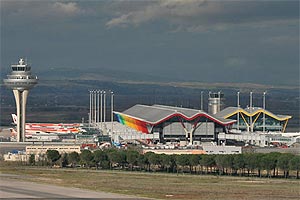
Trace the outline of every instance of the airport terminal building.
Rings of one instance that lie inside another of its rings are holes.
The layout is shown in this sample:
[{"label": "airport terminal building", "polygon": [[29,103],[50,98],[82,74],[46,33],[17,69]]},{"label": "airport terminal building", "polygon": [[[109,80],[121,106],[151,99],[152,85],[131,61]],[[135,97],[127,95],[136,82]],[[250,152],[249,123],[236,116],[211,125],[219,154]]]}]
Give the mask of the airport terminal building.
[{"label": "airport terminal building", "polygon": [[114,112],[118,122],[134,129],[141,133],[150,134],[158,134],[160,142],[181,142],[187,144],[192,144],[196,145],[206,141],[219,141],[219,134],[221,134],[224,139],[224,135],[231,136],[235,133],[245,135],[251,133],[286,132],[285,131],[288,121],[292,117],[287,115],[277,115],[263,108],[251,106],[244,109],[240,107],[228,107],[223,109],[223,105],[222,101],[223,97],[223,93],[210,93],[209,98],[208,113],[202,110],[162,105],[153,105],[151,106],[138,104],[122,112]]},{"label": "airport terminal building", "polygon": [[225,119],[212,114],[209,114],[201,110],[161,105],[153,105],[151,106],[138,104],[122,112],[114,112],[115,115],[119,123],[130,127],[140,132],[147,134],[159,133],[160,142],[176,142],[185,141],[191,144],[200,144],[201,141],[216,141],[218,133],[226,133],[237,120],[231,119]]},{"label": "airport terminal building", "polygon": [[237,121],[233,124],[232,129],[235,129],[243,131],[252,132],[260,131],[264,132],[277,131],[281,132],[285,132],[285,131],[288,121],[291,117],[292,116],[284,115],[276,115],[269,111],[259,107],[248,107],[244,109],[237,107],[227,107],[221,111],[216,114],[217,117],[225,119],[230,119],[235,120]]}]

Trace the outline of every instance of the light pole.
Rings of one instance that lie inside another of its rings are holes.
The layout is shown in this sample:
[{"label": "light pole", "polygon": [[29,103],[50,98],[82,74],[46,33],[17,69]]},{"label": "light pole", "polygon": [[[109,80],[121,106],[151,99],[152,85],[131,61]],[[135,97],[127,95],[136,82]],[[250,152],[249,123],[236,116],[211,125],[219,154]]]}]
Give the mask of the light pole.
[{"label": "light pole", "polygon": [[265,114],[266,104],[265,100],[266,96],[266,92],[264,92],[263,95],[263,110],[264,108],[263,117],[263,133],[265,133]]},{"label": "light pole", "polygon": [[106,121],[106,93],[104,90],[103,94],[104,93],[103,105],[104,103],[103,108],[104,106],[103,111],[104,109],[103,114],[104,129],[106,129],[106,123],[105,125]]},{"label": "light pole", "polygon": [[97,123],[97,127],[99,128],[99,99],[100,101],[99,96],[100,91],[98,89],[97,91],[97,121],[96,119]]},{"label": "light pole", "polygon": [[91,121],[92,115],[91,117],[92,113],[92,92],[90,89],[89,94],[90,92],[89,99],[90,97],[90,102],[89,115],[89,127],[90,129]]},{"label": "light pole", "polygon": [[240,93],[238,90],[237,95],[237,105],[238,109],[237,116],[237,130],[239,130],[239,114],[240,110],[239,112],[240,106]]},{"label": "light pole", "polygon": [[[250,95],[250,113],[252,114],[252,99],[253,93],[251,90]],[[250,117],[250,131],[253,132],[253,121],[252,123],[253,119],[252,121],[252,116],[251,114]]]},{"label": "light pole", "polygon": [[111,135],[113,135],[113,116],[114,102],[114,94],[111,90]]},{"label": "light pole", "polygon": [[103,122],[102,124],[103,120],[103,108],[102,110],[103,106],[103,92],[101,89],[100,94],[100,122],[101,130],[102,132],[103,124],[102,126]]},{"label": "light pole", "polygon": [[96,113],[97,109],[97,93],[96,95],[97,91],[95,89],[94,94],[94,102],[95,100],[94,105],[94,121],[96,126],[97,116],[97,111]]},{"label": "light pole", "polygon": [[94,113],[93,115],[94,103],[94,92],[95,91],[91,90],[91,113],[90,111],[91,119],[91,124],[93,123],[93,119]]},{"label": "light pole", "polygon": [[201,97],[200,102],[201,100],[200,104],[200,108],[202,112],[203,110],[203,91],[201,91]]}]

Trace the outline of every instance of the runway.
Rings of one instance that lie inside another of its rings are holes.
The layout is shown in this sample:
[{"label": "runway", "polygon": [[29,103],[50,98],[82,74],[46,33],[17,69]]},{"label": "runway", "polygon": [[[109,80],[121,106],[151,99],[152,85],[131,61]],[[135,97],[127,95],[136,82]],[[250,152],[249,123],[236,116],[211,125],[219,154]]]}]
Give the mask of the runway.
[{"label": "runway", "polygon": [[4,174],[0,174],[0,198],[6,198],[4,199],[10,198],[14,199],[19,198],[33,198],[56,199],[129,199],[133,200],[144,199],[146,198],[141,198],[123,195],[111,193],[101,192],[97,192],[86,190],[76,188],[72,188],[57,186],[46,184],[41,184],[23,181],[22,176],[18,175]]}]

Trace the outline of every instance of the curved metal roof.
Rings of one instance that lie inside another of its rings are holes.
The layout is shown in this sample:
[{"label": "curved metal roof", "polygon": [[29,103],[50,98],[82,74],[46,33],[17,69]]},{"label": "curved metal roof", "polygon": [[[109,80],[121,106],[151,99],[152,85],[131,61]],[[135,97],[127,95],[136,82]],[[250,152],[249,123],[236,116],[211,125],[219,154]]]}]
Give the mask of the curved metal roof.
[{"label": "curved metal roof", "polygon": [[253,116],[259,113],[264,113],[269,116],[277,120],[281,121],[286,120],[291,118],[291,116],[285,115],[278,115],[274,114],[271,112],[259,107],[253,107],[251,108],[249,107],[245,109],[240,108],[236,107],[228,107],[224,109],[216,114],[216,116],[222,118],[226,119],[238,113],[239,112],[244,114],[248,116]]},{"label": "curved metal roof", "polygon": [[[120,114],[126,115],[133,118],[147,122],[150,124],[155,125],[176,116],[181,117],[189,121],[202,116],[222,125],[227,125],[232,124],[237,120],[226,119],[217,117],[217,116],[206,113],[206,112],[194,109],[185,108],[168,106],[162,105],[156,105],[150,106],[137,104],[121,113]],[[119,114],[119,111],[114,113]]]}]

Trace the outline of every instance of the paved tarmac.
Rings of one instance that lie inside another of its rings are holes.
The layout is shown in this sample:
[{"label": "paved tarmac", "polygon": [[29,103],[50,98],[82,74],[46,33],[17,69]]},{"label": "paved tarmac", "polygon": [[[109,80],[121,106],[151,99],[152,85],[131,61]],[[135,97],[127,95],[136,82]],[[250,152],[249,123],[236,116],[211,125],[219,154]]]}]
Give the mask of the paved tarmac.
[{"label": "paved tarmac", "polygon": [[130,200],[137,199],[135,200],[142,199],[146,198],[140,198],[132,196],[129,196],[111,193],[101,192],[97,192],[75,188],[63,187],[59,186],[55,186],[47,184],[41,184],[23,181],[21,176],[19,175],[4,174],[0,174],[0,199],[3,198],[7,199],[8,198],[14,199],[18,198],[27,199],[37,198],[48,199],[132,199]]}]

